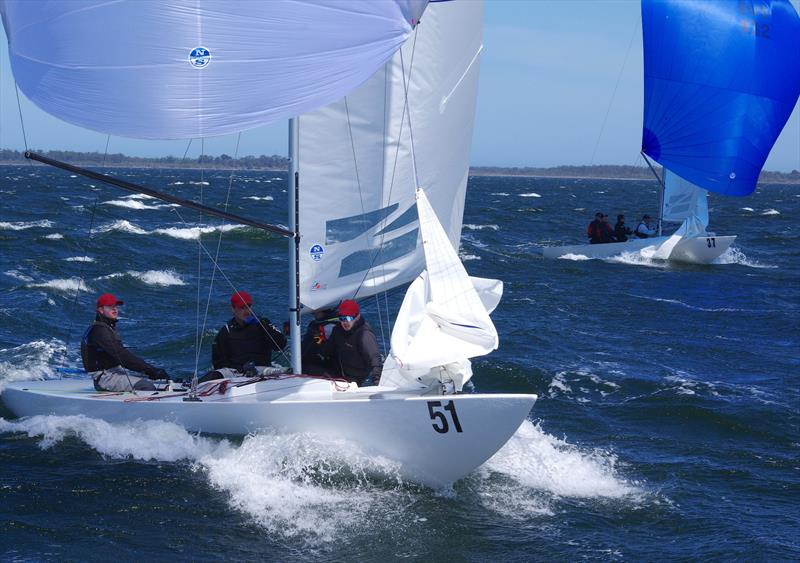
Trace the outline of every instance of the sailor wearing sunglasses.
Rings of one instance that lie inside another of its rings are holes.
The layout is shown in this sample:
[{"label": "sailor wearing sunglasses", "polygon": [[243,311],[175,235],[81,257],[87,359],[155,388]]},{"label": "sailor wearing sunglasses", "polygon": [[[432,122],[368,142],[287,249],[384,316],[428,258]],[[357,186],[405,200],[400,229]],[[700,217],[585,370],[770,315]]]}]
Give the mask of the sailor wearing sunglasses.
[{"label": "sailor wearing sunglasses", "polygon": [[357,302],[350,300],[345,300],[338,306],[339,318],[339,324],[334,327],[330,338],[325,345],[325,355],[331,359],[331,364],[339,375],[362,386],[367,379],[371,377],[373,384],[378,386],[382,369],[382,359],[373,330],[364,320],[360,314],[360,308]]}]

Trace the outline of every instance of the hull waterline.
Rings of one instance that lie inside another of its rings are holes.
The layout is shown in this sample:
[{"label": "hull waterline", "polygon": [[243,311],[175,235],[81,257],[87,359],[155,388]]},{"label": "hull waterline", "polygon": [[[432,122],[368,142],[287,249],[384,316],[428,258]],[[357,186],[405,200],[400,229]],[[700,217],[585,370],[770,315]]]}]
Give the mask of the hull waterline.
[{"label": "hull waterline", "polygon": [[[601,259],[620,255],[624,253],[639,252],[649,247],[657,248],[671,237],[663,236],[644,239],[637,239],[619,243],[574,245],[568,246],[538,247],[536,252],[546,258],[560,258],[568,256],[583,256],[587,258]],[[735,240],[736,236],[707,236],[687,238],[682,240],[676,244],[669,257],[669,261],[697,264],[709,264],[723,254]]]}]

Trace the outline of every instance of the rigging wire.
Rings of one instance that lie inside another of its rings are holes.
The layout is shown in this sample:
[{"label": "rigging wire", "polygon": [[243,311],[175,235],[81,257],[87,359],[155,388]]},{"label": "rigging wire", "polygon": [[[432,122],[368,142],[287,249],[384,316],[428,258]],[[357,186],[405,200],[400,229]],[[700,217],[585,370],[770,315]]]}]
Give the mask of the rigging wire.
[{"label": "rigging wire", "polygon": [[617,91],[627,64],[634,40],[639,30],[639,21],[637,18],[628,46],[623,62],[622,66],[620,70],[601,126],[590,160],[590,166],[594,164],[597,151],[606,126],[609,115],[615,99]]},{"label": "rigging wire", "polygon": [[[196,375],[199,362],[200,344],[201,337],[200,328],[200,309],[202,274],[202,255],[201,242],[203,222],[203,217],[201,213],[199,220],[198,237],[197,262],[197,283],[196,306],[196,328],[195,351],[195,367],[194,372]],[[203,204],[204,182],[204,147],[205,137],[201,138],[201,147],[199,160],[200,166],[200,203]]]}]

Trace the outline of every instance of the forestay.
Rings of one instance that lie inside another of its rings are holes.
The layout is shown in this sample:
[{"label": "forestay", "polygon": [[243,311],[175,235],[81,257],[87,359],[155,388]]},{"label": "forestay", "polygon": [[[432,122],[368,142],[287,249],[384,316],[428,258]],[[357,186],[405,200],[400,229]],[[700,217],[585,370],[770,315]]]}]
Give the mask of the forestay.
[{"label": "forestay", "polygon": [[70,123],[106,133],[131,137],[168,139],[204,137],[241,131],[318,108],[343,96],[368,79],[406,40],[427,4],[427,0],[387,0],[372,2],[342,2],[335,0],[272,0],[268,2],[230,2],[223,0],[164,0],[144,2],[138,0],[51,2],[6,0],[0,4],[15,78],[23,93],[45,111]]},{"label": "forestay", "polygon": [[642,147],[643,152],[687,181],[707,190],[730,195],[747,195],[753,191],[764,162],[800,96],[800,20],[789,0],[712,0],[701,2],[674,0],[642,0],[645,102]]},{"label": "forestay", "polygon": [[384,386],[406,387],[412,385],[428,385],[436,381],[452,381],[459,391],[472,374],[469,358],[487,354],[498,347],[498,334],[488,314],[497,306],[502,294],[502,281],[470,278],[421,188],[417,192],[417,206],[425,256],[426,271],[411,284],[401,306],[392,333],[390,354],[384,366],[381,382]]},{"label": "forestay", "polygon": [[337,102],[300,118],[300,164],[301,300],[305,307],[317,308],[347,298],[362,298],[407,283],[417,277],[424,266],[414,194],[418,185],[424,186],[452,244],[457,248],[460,237],[469,165],[469,155],[476,101],[482,29],[482,2],[432,2],[408,41],[394,57],[357,90]]}]

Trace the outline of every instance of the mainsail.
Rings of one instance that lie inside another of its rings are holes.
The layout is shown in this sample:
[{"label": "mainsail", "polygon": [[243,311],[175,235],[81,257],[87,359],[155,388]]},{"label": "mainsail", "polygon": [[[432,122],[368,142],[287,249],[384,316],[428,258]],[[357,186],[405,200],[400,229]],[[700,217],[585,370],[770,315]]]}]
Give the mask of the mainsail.
[{"label": "mainsail", "polygon": [[268,2],[230,2],[226,0],[140,0],[39,2],[27,0],[5,0],[0,5],[15,79],[24,94],[45,111],[65,121],[94,130],[127,137],[169,139],[205,137],[241,131],[318,108],[340,98],[368,79],[405,42],[426,6],[428,0],[387,0],[371,2],[342,2],[335,0],[272,0]]},{"label": "mainsail", "polygon": [[645,105],[642,145],[643,152],[683,179],[703,189],[729,195],[747,195],[754,190],[761,170],[775,141],[783,128],[800,95],[800,20],[789,0],[711,0],[704,2],[673,0],[642,0]]},{"label": "mainsail", "polygon": [[300,229],[302,236],[300,257],[301,302],[314,309],[343,299],[369,296],[412,281],[425,266],[414,194],[418,185],[424,187],[452,245],[458,248],[463,215],[482,41],[482,2],[431,2],[418,26],[401,50],[360,88],[333,104],[300,118]]}]

